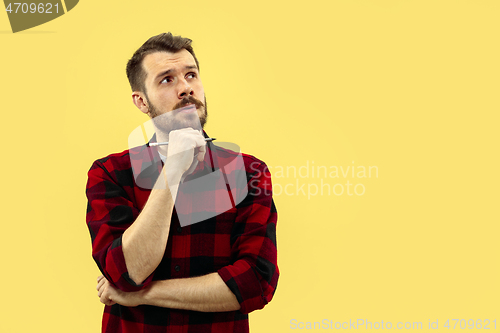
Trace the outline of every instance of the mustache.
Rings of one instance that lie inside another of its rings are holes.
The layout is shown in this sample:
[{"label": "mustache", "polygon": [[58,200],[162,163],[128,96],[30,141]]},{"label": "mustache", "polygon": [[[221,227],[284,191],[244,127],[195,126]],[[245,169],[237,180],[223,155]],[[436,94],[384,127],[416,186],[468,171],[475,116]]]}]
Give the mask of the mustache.
[{"label": "mustache", "polygon": [[174,110],[178,109],[190,104],[194,104],[195,105],[197,109],[205,106],[204,105],[201,101],[200,101],[192,96],[188,96],[187,98],[183,98],[180,102],[175,105],[173,109]]}]

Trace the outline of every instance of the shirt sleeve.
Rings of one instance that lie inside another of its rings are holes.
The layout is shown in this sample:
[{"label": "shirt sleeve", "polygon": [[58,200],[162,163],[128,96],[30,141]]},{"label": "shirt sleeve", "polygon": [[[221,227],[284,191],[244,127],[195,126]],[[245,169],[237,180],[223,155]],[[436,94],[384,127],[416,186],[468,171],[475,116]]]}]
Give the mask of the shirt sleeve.
[{"label": "shirt sleeve", "polygon": [[226,284],[235,295],[241,307],[240,311],[245,314],[264,307],[272,298],[276,290],[279,274],[277,263],[276,228],[277,218],[277,211],[272,198],[271,176],[267,167],[263,162],[253,162],[251,166],[252,173],[250,175],[248,185],[248,195],[237,207],[238,211],[235,224],[231,234],[231,252],[235,260],[233,264],[219,269],[218,273]]},{"label": "shirt sleeve", "polygon": [[123,187],[118,184],[117,175],[121,171],[107,169],[101,161],[95,161],[88,173],[88,180],[86,190],[88,201],[86,220],[92,240],[92,255],[100,270],[107,280],[119,289],[127,292],[140,290],[147,286],[152,280],[152,274],[141,284],[136,284],[129,276],[122,248],[122,236],[124,232],[135,220],[139,214],[139,210],[134,204]]}]

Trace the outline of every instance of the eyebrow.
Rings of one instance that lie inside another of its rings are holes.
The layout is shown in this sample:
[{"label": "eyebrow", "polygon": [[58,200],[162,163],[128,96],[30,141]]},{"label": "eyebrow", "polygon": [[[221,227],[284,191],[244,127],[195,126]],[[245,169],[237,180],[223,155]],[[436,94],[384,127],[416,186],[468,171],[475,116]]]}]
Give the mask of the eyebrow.
[{"label": "eyebrow", "polygon": [[[159,79],[172,72],[173,70],[174,69],[169,69],[160,73],[156,76],[155,81]],[[184,66],[184,70],[197,69],[197,66],[195,65]]]}]

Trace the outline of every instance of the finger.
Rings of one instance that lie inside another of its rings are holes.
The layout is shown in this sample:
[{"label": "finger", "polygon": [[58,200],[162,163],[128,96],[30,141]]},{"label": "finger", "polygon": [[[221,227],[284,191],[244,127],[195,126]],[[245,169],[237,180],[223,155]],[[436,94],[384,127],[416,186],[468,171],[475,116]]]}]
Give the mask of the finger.
[{"label": "finger", "polygon": [[104,282],[103,282],[99,288],[98,292],[98,296],[101,297],[103,293],[106,293],[107,289],[107,287],[109,284],[106,279],[103,279]]},{"label": "finger", "polygon": [[192,138],[197,142],[197,146],[198,146],[202,143],[205,142],[205,139],[202,133],[201,133],[197,130],[191,129],[182,134],[186,135],[184,136],[187,137]]},{"label": "finger", "polygon": [[196,147],[205,147],[206,145],[205,137],[198,132],[197,131],[195,136],[194,134],[194,136]]},{"label": "finger", "polygon": [[[109,306],[117,303],[113,301],[112,301],[111,297],[108,292],[102,292],[102,293],[100,296],[100,302],[104,304]],[[106,291],[106,288],[102,288],[101,292],[102,291]]]},{"label": "finger", "polygon": [[97,284],[97,289],[99,289],[99,287],[103,285],[107,280],[104,278],[105,279],[100,279]]},{"label": "finger", "polygon": [[98,282],[103,278],[105,277],[103,275],[99,275],[101,276],[98,276],[97,281]]},{"label": "finger", "polygon": [[107,304],[105,303],[109,301],[109,294],[110,293],[106,292],[106,288],[102,288],[100,291],[100,297],[99,295],[101,303],[105,304]]},{"label": "finger", "polygon": [[105,305],[110,306],[114,305],[115,304],[117,303],[112,301],[107,301],[105,304]]},{"label": "finger", "polygon": [[112,301],[107,298],[102,298],[101,297],[100,302],[108,306],[115,304],[116,303]]},{"label": "finger", "polygon": [[203,162],[206,152],[206,145],[204,145],[199,147],[199,153],[197,154],[197,158],[199,162]]},{"label": "finger", "polygon": [[105,279],[101,279],[98,283],[96,289],[99,290],[105,282],[106,281]]},{"label": "finger", "polygon": [[101,296],[105,290],[105,289],[107,289],[102,286],[100,286],[100,288],[98,290],[98,297],[102,297]]}]

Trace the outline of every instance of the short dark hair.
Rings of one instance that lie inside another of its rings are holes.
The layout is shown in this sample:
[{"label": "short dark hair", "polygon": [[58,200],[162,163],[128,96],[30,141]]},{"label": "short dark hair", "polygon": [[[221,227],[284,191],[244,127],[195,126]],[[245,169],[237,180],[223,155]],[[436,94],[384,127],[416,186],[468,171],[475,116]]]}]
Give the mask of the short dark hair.
[{"label": "short dark hair", "polygon": [[131,59],[127,62],[126,73],[133,92],[136,91],[146,92],[145,82],[146,74],[142,64],[143,60],[148,54],[156,52],[169,52],[174,53],[185,49],[193,56],[199,71],[199,64],[191,45],[192,40],[188,38],[184,38],[180,36],[174,36],[170,33],[163,33],[150,38],[134,53]]}]

